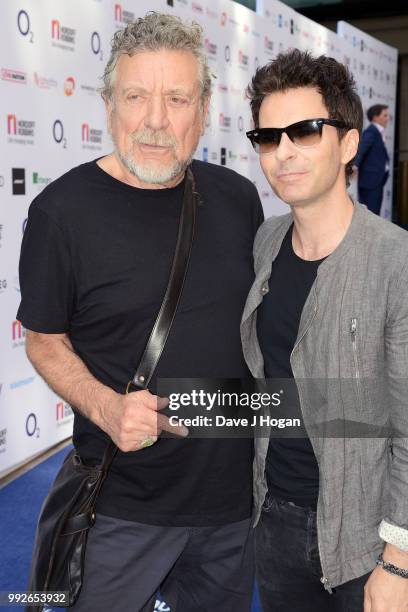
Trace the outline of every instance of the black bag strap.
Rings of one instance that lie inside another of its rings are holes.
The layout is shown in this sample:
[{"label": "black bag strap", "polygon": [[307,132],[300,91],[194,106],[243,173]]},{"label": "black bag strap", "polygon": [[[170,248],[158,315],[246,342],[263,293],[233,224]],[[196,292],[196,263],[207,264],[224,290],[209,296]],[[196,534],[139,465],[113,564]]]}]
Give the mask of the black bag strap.
[{"label": "black bag strap", "polygon": [[[150,381],[162,353],[174,319],[186,276],[189,261],[192,248],[197,206],[197,193],[195,189],[195,181],[190,165],[186,172],[185,182],[178,234],[172,266],[167,287],[162,304],[153,327],[138,367],[132,380],[128,383],[126,391],[146,389]],[[114,442],[110,440],[104,454],[102,464],[102,471],[106,474],[118,449]]]}]

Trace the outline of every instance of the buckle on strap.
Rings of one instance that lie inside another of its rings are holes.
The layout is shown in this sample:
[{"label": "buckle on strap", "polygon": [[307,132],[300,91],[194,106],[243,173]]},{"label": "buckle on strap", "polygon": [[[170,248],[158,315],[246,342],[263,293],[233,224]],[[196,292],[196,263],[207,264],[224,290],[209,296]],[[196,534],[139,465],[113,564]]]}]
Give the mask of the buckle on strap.
[{"label": "buckle on strap", "polygon": [[135,385],[134,381],[132,380],[131,380],[126,384],[125,394],[128,394],[135,391],[139,391],[144,389],[144,387]]}]

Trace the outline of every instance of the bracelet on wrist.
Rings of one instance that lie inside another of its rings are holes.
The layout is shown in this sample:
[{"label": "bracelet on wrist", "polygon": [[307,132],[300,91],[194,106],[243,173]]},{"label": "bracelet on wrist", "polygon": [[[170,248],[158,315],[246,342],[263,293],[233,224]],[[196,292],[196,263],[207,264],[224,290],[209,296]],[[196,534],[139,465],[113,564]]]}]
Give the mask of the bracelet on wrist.
[{"label": "bracelet on wrist", "polygon": [[384,561],[382,552],[376,561],[376,564],[381,567],[386,571],[391,574],[398,576],[402,578],[408,579],[408,569],[406,569],[400,568],[391,563]]}]

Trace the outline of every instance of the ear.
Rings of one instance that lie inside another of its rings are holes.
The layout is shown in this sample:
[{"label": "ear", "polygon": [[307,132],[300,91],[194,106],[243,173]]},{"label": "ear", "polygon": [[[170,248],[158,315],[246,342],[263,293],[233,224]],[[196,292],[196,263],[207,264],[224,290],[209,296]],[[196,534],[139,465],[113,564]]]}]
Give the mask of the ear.
[{"label": "ear", "polygon": [[206,97],[203,103],[202,113],[201,122],[201,135],[204,135],[206,122],[209,110],[210,103],[211,99],[211,96],[207,96],[209,97]]},{"label": "ear", "polygon": [[345,165],[356,156],[358,150],[359,142],[359,133],[357,129],[350,129],[345,135],[341,141],[342,154],[341,159],[342,163]]}]

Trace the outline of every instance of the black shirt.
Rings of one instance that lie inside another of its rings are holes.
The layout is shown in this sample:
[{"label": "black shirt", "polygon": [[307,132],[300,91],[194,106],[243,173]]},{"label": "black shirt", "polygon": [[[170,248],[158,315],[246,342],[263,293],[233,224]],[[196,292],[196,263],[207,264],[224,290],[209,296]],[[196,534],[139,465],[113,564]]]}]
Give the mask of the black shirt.
[{"label": "black shirt", "polygon": [[[290,356],[297,338],[302,311],[315,279],[318,267],[322,260],[314,261],[303,260],[294,253],[292,245],[293,224],[285,236],[279,252],[273,263],[269,284],[269,291],[264,298],[257,315],[257,331],[265,366],[265,376],[269,379],[294,379],[290,361]],[[318,465],[308,436],[294,438],[271,437],[269,444],[266,462],[266,476],[269,490],[275,497],[304,506],[316,507],[319,485]],[[299,399],[295,385],[290,383],[287,386],[294,403],[290,407],[290,418],[299,416],[300,410]]]},{"label": "black shirt", "polygon": [[[17,316],[25,328],[44,333],[68,333],[74,349],[95,377],[118,392],[123,393],[138,364],[164,295],[175,247],[184,183],[170,189],[138,189],[113,178],[93,161],[76,167],[48,186],[31,204],[21,252],[20,277],[22,300]],[[253,279],[252,243],[263,214],[257,191],[251,182],[232,171],[215,165],[193,161],[193,171],[202,202],[199,207],[193,249],[182,297],[168,340],[149,389],[154,393],[157,378],[237,378],[249,376],[240,344],[239,324],[245,300]],[[111,516],[154,524],[183,525],[215,525],[244,519],[251,514],[252,441],[247,439],[173,439],[165,438],[145,450],[117,454],[98,500],[97,510]],[[80,454],[89,462],[101,459],[107,438],[105,433],[73,408],[75,413],[73,441]]]}]

